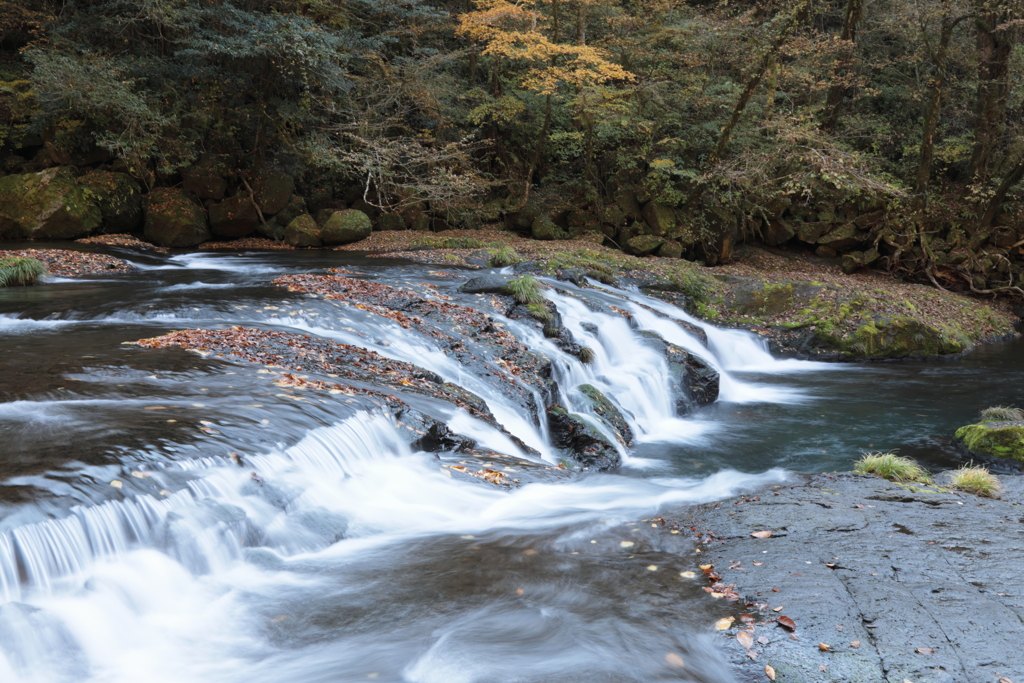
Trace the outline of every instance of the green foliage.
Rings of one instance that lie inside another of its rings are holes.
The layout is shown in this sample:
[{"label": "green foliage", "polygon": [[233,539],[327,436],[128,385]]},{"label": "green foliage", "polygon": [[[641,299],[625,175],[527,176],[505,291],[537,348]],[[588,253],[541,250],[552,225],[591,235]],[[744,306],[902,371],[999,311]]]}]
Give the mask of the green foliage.
[{"label": "green foliage", "polygon": [[982,410],[980,414],[980,420],[982,423],[989,422],[1015,422],[1024,421],[1024,410],[1019,408],[1000,406],[994,406]]},{"label": "green foliage", "polygon": [[992,498],[999,498],[1003,487],[998,478],[990,473],[988,469],[980,466],[965,465],[952,473],[950,485],[955,488],[983,497]]},{"label": "green foliage", "polygon": [[501,268],[518,264],[523,260],[513,247],[505,246],[492,253],[487,265],[492,267]]},{"label": "green foliage", "polygon": [[48,272],[46,265],[39,260],[29,257],[6,257],[0,259],[0,287],[19,286],[25,286],[33,284],[41,277],[45,276]]},{"label": "green foliage", "polygon": [[854,471],[860,474],[866,474],[878,476],[888,480],[900,483],[914,482],[929,484],[932,480],[930,474],[913,460],[899,456],[892,452],[865,453],[861,459],[855,463]]},{"label": "green foliage", "polygon": [[582,346],[579,349],[577,356],[581,363],[588,365],[592,364],[595,359],[594,351],[590,347]]},{"label": "green foliage", "polygon": [[527,304],[527,308],[535,319],[545,323],[550,322],[553,318],[553,316],[546,306],[542,303],[537,303],[533,304]]},{"label": "green foliage", "polygon": [[517,303],[531,305],[539,305],[544,303],[545,299],[541,291],[541,283],[533,277],[528,275],[523,276],[509,281],[506,288]]}]

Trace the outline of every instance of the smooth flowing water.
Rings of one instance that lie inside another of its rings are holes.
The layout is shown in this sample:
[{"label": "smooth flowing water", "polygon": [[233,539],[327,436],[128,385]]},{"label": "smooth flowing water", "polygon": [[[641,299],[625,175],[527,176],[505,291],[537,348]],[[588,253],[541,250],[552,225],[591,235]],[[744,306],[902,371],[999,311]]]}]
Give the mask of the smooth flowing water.
[{"label": "smooth flowing water", "polygon": [[[730,607],[707,597],[699,582],[679,575],[695,567],[691,540],[660,530],[651,518],[691,504],[786,482],[797,472],[847,469],[861,451],[897,449],[935,467],[961,462],[948,437],[985,405],[1017,402],[1024,371],[1019,341],[987,347],[957,362],[832,365],[773,358],[752,334],[706,326],[667,304],[612,287],[579,289],[561,282],[546,291],[576,339],[594,350],[594,363],[585,366],[525,324],[505,320],[506,328],[551,360],[562,404],[585,413],[578,385],[594,384],[620,408],[637,437],[621,471],[525,485],[511,491],[450,477],[431,454],[412,452],[390,416],[370,402],[332,395],[297,397],[270,384],[265,369],[174,349],[147,350],[124,343],[176,329],[241,325],[328,337],[418,365],[483,397],[500,424],[551,463],[556,459],[543,420],[509,400],[480,370],[463,367],[427,337],[355,307],[335,307],[268,284],[276,275],[343,266],[359,276],[472,306],[477,300],[455,289],[474,273],[323,251],[159,256],[114,251],[140,267],[136,273],[0,290],[0,344],[4,371],[0,393],[0,681],[18,683],[403,681],[408,683],[731,681],[727,657],[713,643],[711,624]],[[638,331],[649,330],[705,359],[723,375],[719,401],[685,416],[676,415],[665,359],[644,342]],[[530,460],[508,435],[450,405],[423,400],[416,406],[488,448]],[[586,301],[631,311],[633,326],[624,319]],[[703,329],[705,346],[687,325]]]}]

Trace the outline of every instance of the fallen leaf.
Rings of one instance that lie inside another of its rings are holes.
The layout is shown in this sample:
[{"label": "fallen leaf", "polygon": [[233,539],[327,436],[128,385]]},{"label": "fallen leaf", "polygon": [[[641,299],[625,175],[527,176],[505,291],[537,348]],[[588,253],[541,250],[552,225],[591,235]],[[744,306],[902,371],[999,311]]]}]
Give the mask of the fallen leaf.
[{"label": "fallen leaf", "polygon": [[704,565],[699,565],[699,567],[702,571],[706,572],[710,571],[713,567],[713,564],[708,564]]},{"label": "fallen leaf", "polygon": [[527,549],[523,551],[523,554],[528,555],[534,555],[538,553],[539,552],[533,549]]},{"label": "fallen leaf", "polygon": [[791,631],[795,631],[796,625],[794,621],[790,618],[786,616],[780,616],[777,620],[778,624],[787,629]]},{"label": "fallen leaf", "polygon": [[645,568],[650,571],[657,571],[658,567],[657,565],[649,565]]},{"label": "fallen leaf", "polygon": [[765,645],[769,643],[770,642],[767,636],[762,635],[758,637],[757,641],[761,644]]},{"label": "fallen leaf", "polygon": [[620,542],[620,547],[625,548],[631,547],[636,544],[635,543],[631,541],[624,541]]},{"label": "fallen leaf", "polygon": [[765,530],[763,531],[759,531],[750,533],[750,536],[760,539],[764,539],[769,538],[772,534],[772,530]]},{"label": "fallen leaf", "polygon": [[753,561],[753,564],[756,566],[761,566],[764,564],[763,562]]},{"label": "fallen leaf", "polygon": [[824,643],[819,642],[818,648],[822,651],[827,652],[831,650],[830,646]]},{"label": "fallen leaf", "polygon": [[834,568],[837,566],[836,563],[833,563],[829,562],[824,564],[829,568]]},{"label": "fallen leaf", "polygon": [[740,620],[745,623],[753,623],[755,620],[753,616],[749,614],[743,614],[740,616]]},{"label": "fallen leaf", "polygon": [[715,622],[714,626],[716,630],[725,630],[729,628],[735,620],[735,618],[731,616],[720,619]]},{"label": "fallen leaf", "polygon": [[926,655],[933,655],[936,651],[932,648],[924,647],[920,647],[915,649],[915,653]]},{"label": "fallen leaf", "polygon": [[855,640],[857,641],[851,641],[850,644],[851,648],[855,649],[860,647],[861,643],[859,640]]},{"label": "fallen leaf", "polygon": [[819,670],[823,672],[825,672],[827,669],[826,665],[822,664],[820,665],[819,666]]},{"label": "fallen leaf", "polygon": [[696,577],[696,576],[695,572],[689,571],[685,571],[680,573],[681,578],[686,578],[691,579]]},{"label": "fallen leaf", "polygon": [[110,481],[110,485],[115,488],[121,489],[123,485],[121,481],[117,480]]},{"label": "fallen leaf", "polygon": [[679,655],[675,653],[666,653],[665,660],[670,666],[679,668],[683,668],[685,665],[683,658]]},{"label": "fallen leaf", "polygon": [[524,593],[524,589],[520,588],[515,591],[517,595],[521,595]]},{"label": "fallen leaf", "polygon": [[1000,677],[998,681],[998,683],[1012,683],[1012,681],[1011,680],[1004,677]]},{"label": "fallen leaf", "polygon": [[774,681],[776,680],[776,676],[774,668],[770,665],[766,665],[765,672],[769,680]]},{"label": "fallen leaf", "polygon": [[747,650],[746,654],[750,659],[755,660],[758,658],[758,654],[756,651],[752,650]]},{"label": "fallen leaf", "polygon": [[753,638],[751,634],[747,631],[740,631],[736,636],[739,643],[745,648],[749,650],[753,647]]},{"label": "fallen leaf", "polygon": [[780,612],[783,608],[783,606],[779,606],[772,609],[775,612]]}]

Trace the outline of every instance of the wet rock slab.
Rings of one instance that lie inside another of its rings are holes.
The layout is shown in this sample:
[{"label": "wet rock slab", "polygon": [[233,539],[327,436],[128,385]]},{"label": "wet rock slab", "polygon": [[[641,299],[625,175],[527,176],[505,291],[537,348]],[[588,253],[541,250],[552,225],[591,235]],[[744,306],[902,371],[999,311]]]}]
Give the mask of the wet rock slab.
[{"label": "wet rock slab", "polygon": [[[694,556],[743,597],[735,601],[736,621],[723,632],[741,681],[765,681],[765,665],[773,666],[778,682],[825,682],[948,683],[1024,681],[1024,649],[1019,646],[1024,614],[1024,477],[1003,477],[1005,489],[1002,501],[899,485],[872,477],[840,474],[811,476],[805,483],[697,507],[677,523],[700,534],[702,551]],[[739,631],[753,627],[751,653],[736,638]],[[782,615],[796,622],[792,632],[776,622]],[[740,618],[745,611],[755,617],[750,627]],[[750,536],[758,531],[772,531],[768,539]]]}]

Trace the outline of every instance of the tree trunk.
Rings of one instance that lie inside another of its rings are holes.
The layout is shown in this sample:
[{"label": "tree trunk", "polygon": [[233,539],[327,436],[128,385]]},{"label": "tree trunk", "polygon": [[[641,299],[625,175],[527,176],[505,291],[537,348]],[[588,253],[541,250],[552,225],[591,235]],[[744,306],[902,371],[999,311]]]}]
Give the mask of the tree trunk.
[{"label": "tree trunk", "polygon": [[577,30],[576,41],[578,45],[586,45],[586,5],[585,1],[581,0],[578,5],[577,14]]},{"label": "tree trunk", "polygon": [[[1009,86],[1009,63],[1013,48],[1015,36],[1012,28],[996,30],[1009,19],[1007,12],[983,12],[984,7],[978,7],[979,12],[974,17],[979,68],[974,135],[974,146],[971,163],[972,176],[976,182],[985,182],[990,178],[996,165],[994,155],[1001,146]],[[975,5],[984,5],[983,0],[975,0]]]},{"label": "tree trunk", "polygon": [[1003,180],[990,200],[982,217],[980,227],[984,229],[989,227],[994,219],[997,212],[1004,201],[1009,190],[1024,178],[1024,158],[1022,158]]},{"label": "tree trunk", "polygon": [[826,102],[822,124],[822,129],[827,132],[831,132],[837,124],[842,104],[849,89],[843,80],[849,76],[856,51],[856,33],[862,12],[862,0],[848,0],[841,32],[840,38],[847,46],[842,57],[843,61],[836,75],[839,82],[834,84],[830,87]]}]

